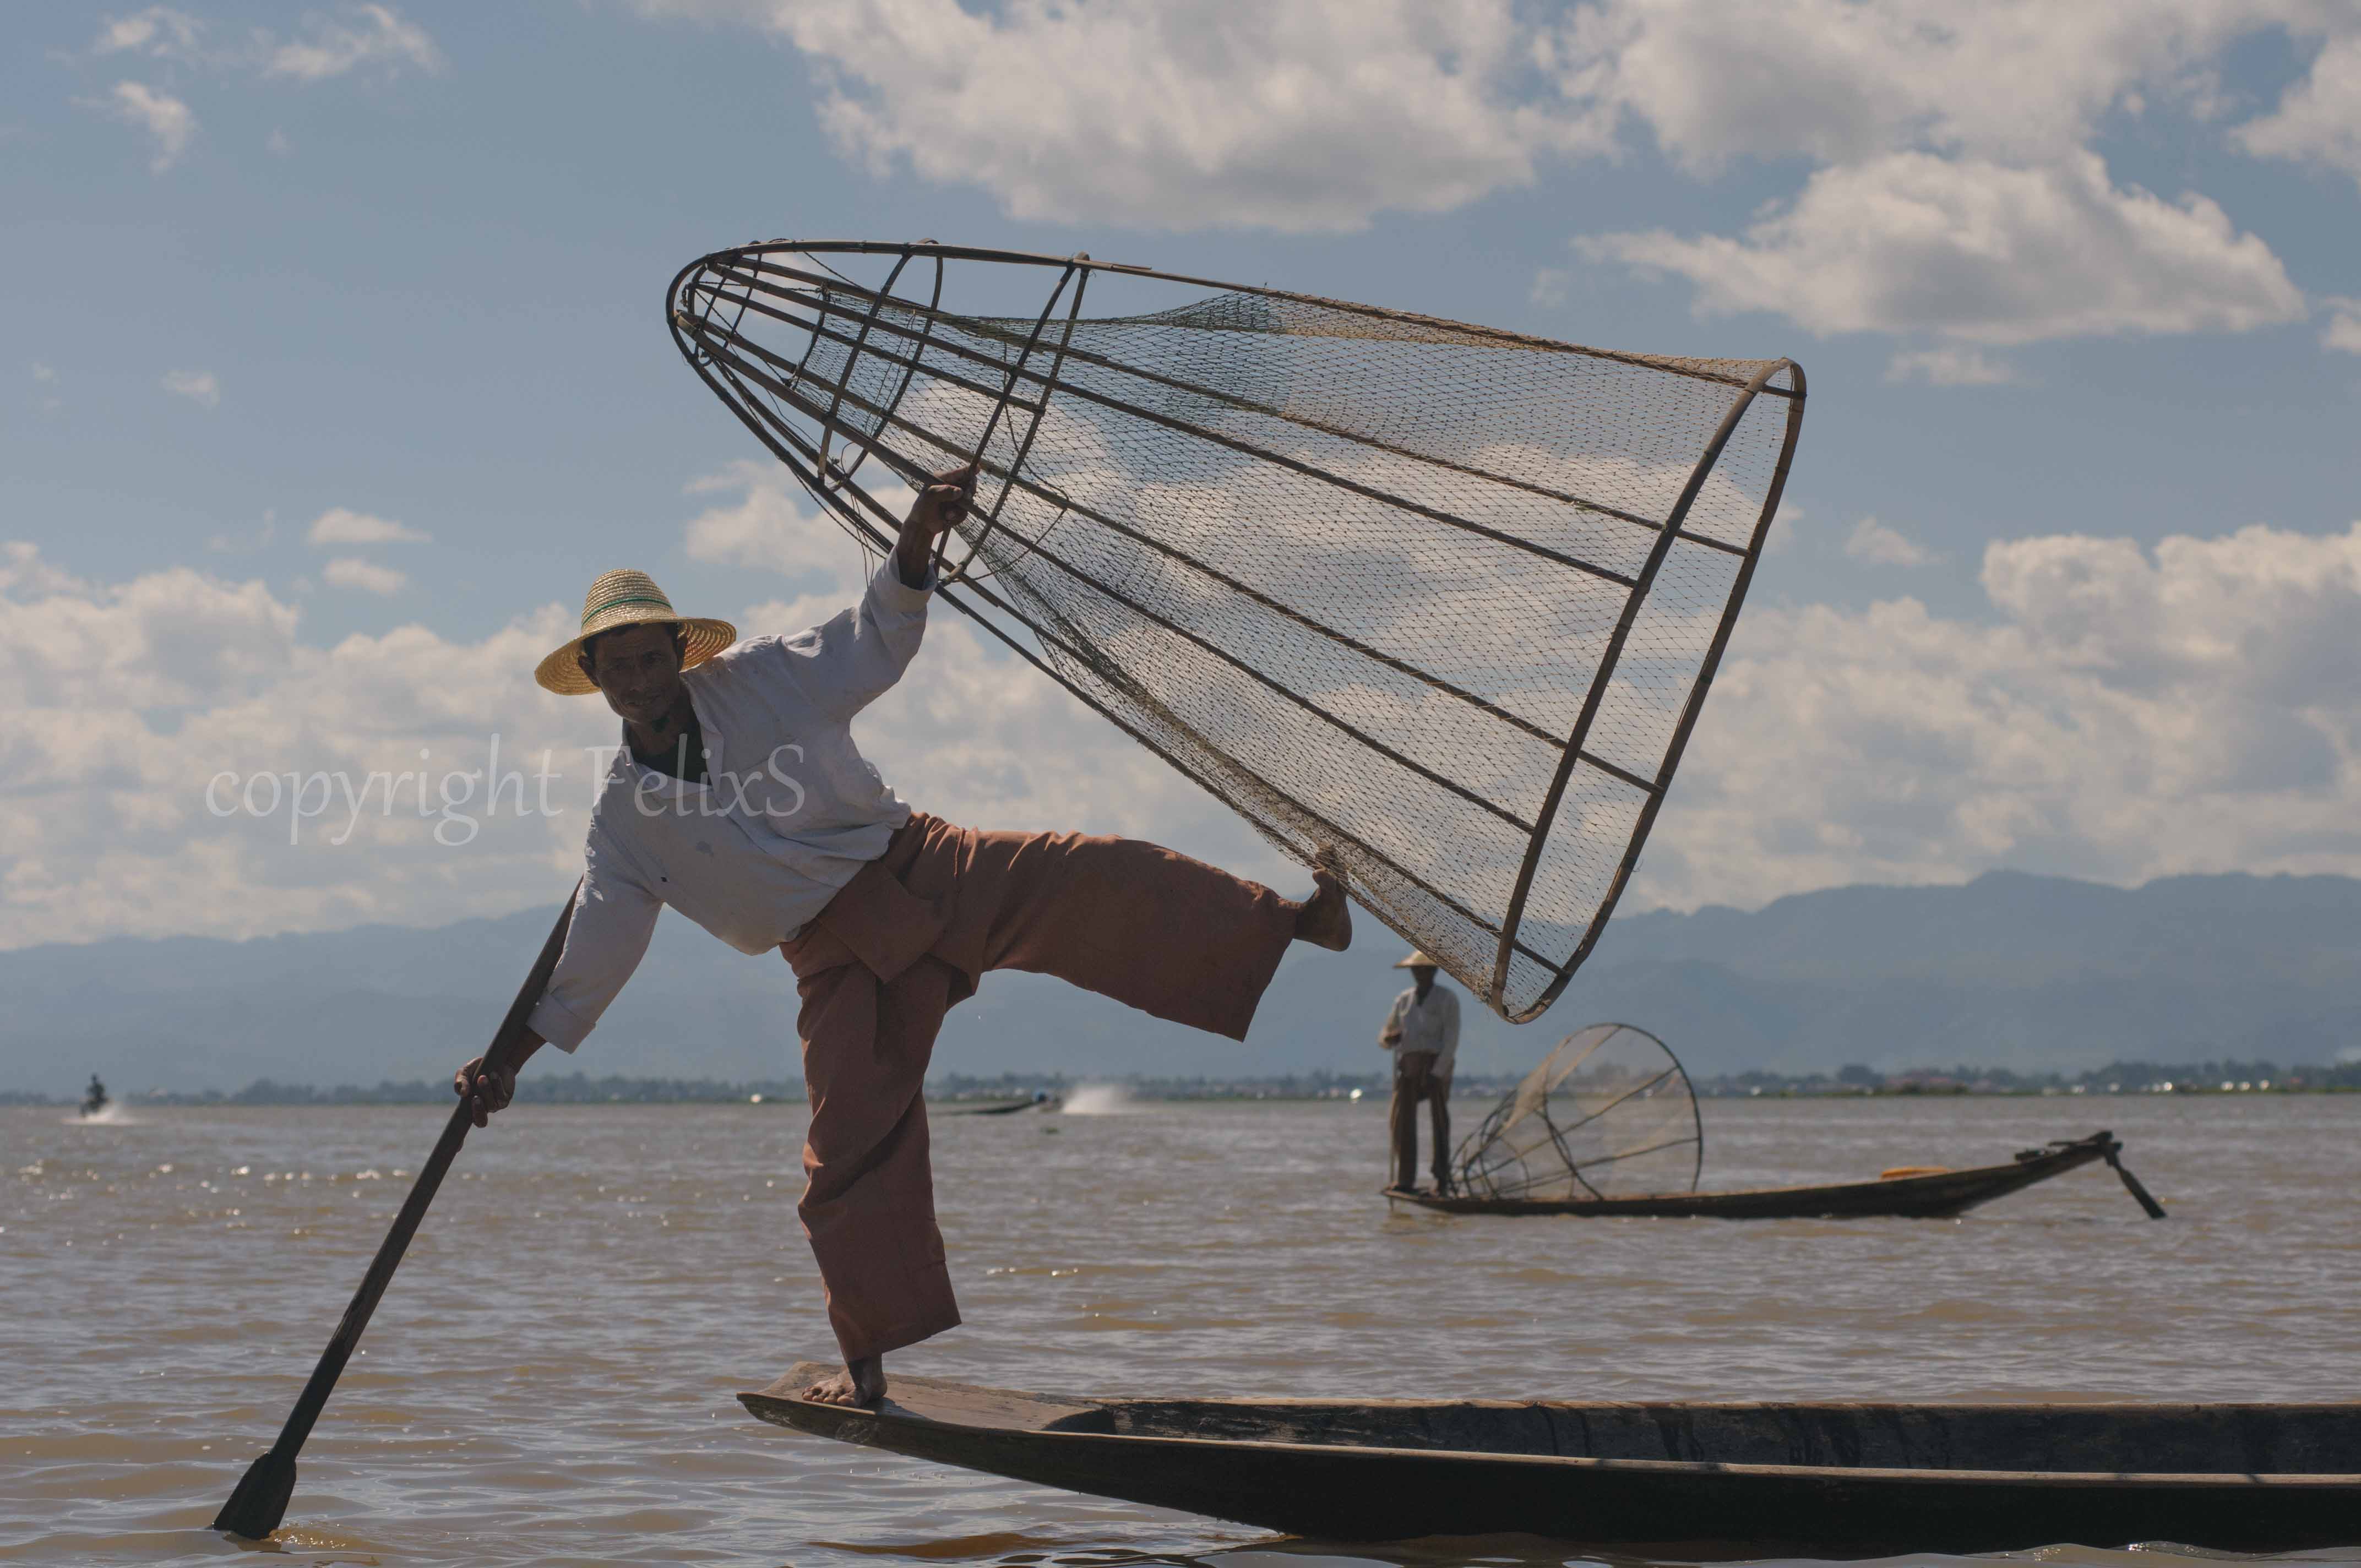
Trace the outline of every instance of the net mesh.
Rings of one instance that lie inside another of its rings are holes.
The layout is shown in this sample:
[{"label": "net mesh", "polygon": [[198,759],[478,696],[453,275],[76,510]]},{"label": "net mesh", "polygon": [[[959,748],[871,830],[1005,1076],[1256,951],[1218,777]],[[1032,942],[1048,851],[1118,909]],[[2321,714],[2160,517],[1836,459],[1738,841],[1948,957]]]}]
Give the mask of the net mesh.
[{"label": "net mesh", "polygon": [[1642,1029],[1603,1022],[1572,1033],[1496,1108],[1454,1156],[1461,1192],[1475,1198],[1544,1201],[1629,1196],[1694,1190],[1701,1166],[1702,1136],[1693,1091],[1684,1069],[1663,1043]]},{"label": "net mesh", "polygon": [[[1609,353],[1345,303],[1038,258],[942,247],[776,242],[708,256],[681,273],[670,300],[675,339],[706,382],[859,538],[883,548],[898,524],[901,483],[979,459],[977,503],[948,555],[947,598],[1231,806],[1296,860],[1330,850],[1363,905],[1506,1017],[1537,1015],[1573,973],[1625,883],[1671,777],[1763,542],[1802,413],[1802,376],[1789,362],[1676,358]],[[946,287],[976,274],[979,291],[1030,280],[1051,305],[1033,314],[953,313]],[[1084,315],[1082,302],[1156,282],[1187,297],[1160,311]]]}]

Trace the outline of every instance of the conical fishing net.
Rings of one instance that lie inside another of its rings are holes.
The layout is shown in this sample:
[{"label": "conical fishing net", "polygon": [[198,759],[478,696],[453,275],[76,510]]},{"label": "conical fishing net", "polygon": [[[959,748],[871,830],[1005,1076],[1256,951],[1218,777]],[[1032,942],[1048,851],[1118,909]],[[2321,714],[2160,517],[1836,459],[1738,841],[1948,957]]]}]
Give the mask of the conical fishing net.
[{"label": "conical fishing net", "polygon": [[1303,861],[1331,849],[1361,903],[1507,1018],[1537,1016],[1585,957],[1627,881],[1695,721],[1774,511],[1802,416],[1803,375],[1791,362],[1664,357],[1608,352],[1354,304],[1088,262],[937,246],[776,242],[719,252],[683,270],[667,299],[675,340],[699,375],[857,539],[887,548],[907,504],[898,487],[978,458],[977,503],[948,554],[946,598]]},{"label": "conical fishing net", "polygon": [[1456,1180],[1466,1196],[1487,1199],[1574,1200],[1694,1190],[1701,1166],[1702,1135],[1693,1091],[1684,1069],[1664,1044],[1642,1029],[1601,1022],[1570,1034],[1488,1116],[1455,1154]]}]

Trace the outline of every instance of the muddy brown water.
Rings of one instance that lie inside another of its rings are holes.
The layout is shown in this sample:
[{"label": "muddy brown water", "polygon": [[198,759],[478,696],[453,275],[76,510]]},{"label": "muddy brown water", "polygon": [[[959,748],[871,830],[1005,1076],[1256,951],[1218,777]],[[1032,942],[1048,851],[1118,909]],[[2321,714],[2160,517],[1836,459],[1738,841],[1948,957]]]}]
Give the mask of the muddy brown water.
[{"label": "muddy brown water", "polygon": [[[2075,1172],[1956,1222],[1499,1221],[1389,1213],[1381,1200],[1383,1108],[1369,1102],[1115,1105],[1115,1113],[938,1119],[939,1201],[969,1324],[898,1359],[905,1370],[1027,1388],[1233,1395],[1681,1398],[2312,1398],[2361,1397],[2361,1097],[1707,1102],[1708,1186],[1854,1179],[1896,1164],[1988,1164],[2022,1146],[2112,1125],[2173,1219],[2149,1223],[2103,1167]],[[288,1527],[263,1550],[305,1563],[1087,1563],[1187,1557],[1235,1568],[1337,1563],[1562,1563],[1573,1548],[1511,1539],[1341,1547],[958,1472],[777,1431],[746,1417],[730,1396],[829,1346],[815,1275],[795,1223],[800,1106],[522,1108],[471,1140],[305,1453]],[[205,1525],[284,1416],[443,1119],[435,1108],[136,1109],[96,1125],[55,1110],[0,1110],[0,1562],[159,1564],[231,1562],[247,1551]],[[2033,1552],[2045,1562],[2156,1563],[2169,1544],[2107,1543]]]}]

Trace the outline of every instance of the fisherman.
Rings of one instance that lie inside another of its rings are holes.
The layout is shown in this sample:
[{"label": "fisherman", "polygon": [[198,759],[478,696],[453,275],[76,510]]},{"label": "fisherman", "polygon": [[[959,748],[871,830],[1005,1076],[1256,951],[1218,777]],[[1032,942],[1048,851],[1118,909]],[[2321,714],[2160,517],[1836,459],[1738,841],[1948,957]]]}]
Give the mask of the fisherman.
[{"label": "fisherman", "polygon": [[1396,996],[1380,1032],[1379,1044],[1394,1053],[1395,1067],[1389,1120],[1393,1151],[1392,1191],[1416,1190],[1418,1109],[1422,1102],[1431,1108],[1433,1176],[1438,1195],[1452,1191],[1448,1102],[1459,1030],[1459,1009],[1455,992],[1437,983],[1438,965],[1422,951],[1413,950],[1392,967],[1411,970],[1413,986]]},{"label": "fisherman", "polygon": [[941,1018],[994,968],[1047,972],[1164,1018],[1241,1040],[1286,948],[1295,939],[1342,951],[1352,937],[1345,887],[1324,865],[1301,903],[1148,842],[1069,834],[974,831],[910,809],[856,749],[850,720],[898,681],[919,649],[935,580],[929,559],[938,539],[967,514],[978,472],[972,464],[937,477],[914,501],[895,545],[855,607],[801,634],[739,640],[728,622],[681,616],[644,573],[609,572],[591,586],[577,636],[540,663],[536,680],[561,695],[600,693],[623,722],[623,741],[600,785],[588,829],[587,868],[562,955],[510,1070],[488,1071],[479,1056],[454,1077],[476,1126],[511,1102],[516,1066],[545,1042],[575,1051],[642,958],[660,909],[669,905],[744,953],[781,952],[796,976],[809,1120],[799,1217],[818,1261],[844,1370],[807,1388],[807,1398],[871,1406],[886,1392],[883,1357],[960,1323],[934,1208],[922,1084]]}]

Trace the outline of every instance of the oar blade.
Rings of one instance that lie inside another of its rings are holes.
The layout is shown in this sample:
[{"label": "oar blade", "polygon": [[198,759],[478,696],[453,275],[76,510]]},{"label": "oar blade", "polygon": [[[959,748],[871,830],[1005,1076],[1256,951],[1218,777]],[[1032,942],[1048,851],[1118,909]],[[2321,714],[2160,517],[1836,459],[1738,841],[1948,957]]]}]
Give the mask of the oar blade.
[{"label": "oar blade", "polygon": [[264,1453],[249,1468],[214,1521],[214,1528],[252,1540],[260,1540],[270,1534],[282,1521],[297,1478],[294,1458],[275,1448]]}]

